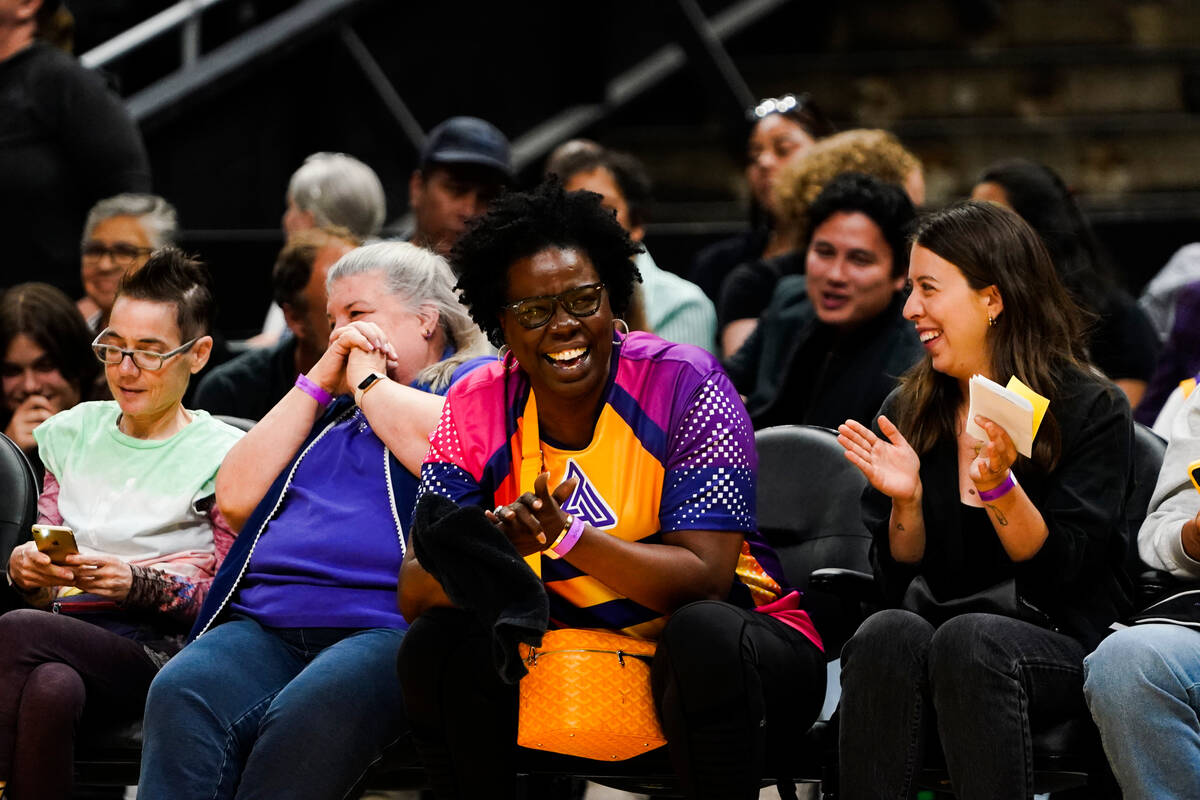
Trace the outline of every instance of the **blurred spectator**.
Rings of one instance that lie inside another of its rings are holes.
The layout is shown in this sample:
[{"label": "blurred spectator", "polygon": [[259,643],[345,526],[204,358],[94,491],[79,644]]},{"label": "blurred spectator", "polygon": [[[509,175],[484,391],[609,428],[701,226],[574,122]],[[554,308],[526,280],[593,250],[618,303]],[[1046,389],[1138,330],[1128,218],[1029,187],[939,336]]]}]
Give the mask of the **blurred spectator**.
[{"label": "blurred spectator", "polygon": [[781,169],[799,157],[818,140],[833,133],[834,126],[807,93],[765,99],[746,113],[752,125],[748,136],[746,176],[751,195],[750,231],[716,243],[700,251],[693,261],[688,275],[715,303],[725,276],[737,265],[761,258],[770,258],[793,249],[795,244],[775,232],[775,186]]},{"label": "blurred spectator", "polygon": [[923,351],[913,325],[902,317],[909,251],[906,235],[916,212],[901,188],[865,175],[850,172],[834,179],[811,206],[813,233],[806,251],[807,275],[790,275],[780,280],[758,327],[725,366],[739,392],[747,396],[746,405],[756,429],[782,424],[809,424],[835,428],[849,417],[868,425],[901,374],[921,358]]},{"label": "blurred spectator", "polygon": [[29,457],[40,477],[41,467],[33,431],[53,415],[99,395],[94,388],[101,371],[90,346],[92,335],[72,301],[58,288],[42,283],[26,283],[8,289],[0,300],[0,374],[2,380],[4,431]]},{"label": "blurred spectator", "polygon": [[101,200],[90,209],[83,230],[81,277],[85,294],[77,304],[94,335],[106,328],[119,283],[125,274],[144,265],[154,250],[174,244],[178,226],[175,208],[160,196],[144,194],[122,194]]},{"label": "blurred spectator", "polygon": [[1070,192],[1057,174],[1046,166],[1022,159],[1011,159],[994,164],[985,169],[972,193],[972,199],[994,202],[1013,209],[1035,229],[1045,244],[1060,278],[1076,302],[1093,317],[1093,324],[1087,335],[1086,347],[1090,360],[1124,391],[1132,407],[1136,407],[1143,396],[1154,368],[1159,342],[1150,322],[1131,296],[1118,286],[1103,261],[1098,242]]},{"label": "blurred spectator", "polygon": [[283,230],[289,235],[316,227],[342,227],[360,241],[377,237],[386,217],[386,202],[382,185],[376,173],[367,165],[353,157],[342,153],[320,152],[308,156],[302,166],[293,173],[287,191],[287,209],[282,219]]},{"label": "blurred spectator", "polygon": [[913,204],[920,205],[925,197],[921,162],[888,131],[856,129],[835,134],[819,142],[783,170],[775,184],[776,237],[787,246],[781,255],[750,261],[733,269],[722,284],[718,306],[718,325],[722,351],[727,357],[736,351],[750,334],[771,298],[776,284],[782,275],[803,272],[806,256],[804,249],[810,233],[809,207],[827,184],[841,173],[855,172],[869,175],[904,188]]},{"label": "blurred spectator", "polygon": [[76,242],[88,208],[99,199],[123,192],[142,192],[150,190],[150,169],[140,134],[118,97],[112,93],[101,76],[80,66],[71,56],[37,38],[38,30],[47,29],[60,5],[59,0],[12,0],[0,3],[0,239],[6,243],[4,285],[35,278],[54,284],[72,296],[80,295]]},{"label": "blurred spectator", "polygon": [[1200,243],[1191,243],[1184,246],[1174,253],[1167,263],[1145,286],[1138,302],[1152,323],[1160,339],[1165,341],[1173,328],[1178,293],[1189,284],[1200,281]]},{"label": "blurred spectator", "polygon": [[1146,392],[1134,413],[1134,419],[1152,427],[1167,439],[1173,417],[1195,386],[1195,377],[1200,371],[1200,310],[1200,281],[1185,286],[1176,293],[1172,328],[1160,354]]},{"label": "blurred spectator", "polygon": [[[359,160],[343,153],[319,152],[309,156],[290,178],[286,196],[286,210],[280,222],[286,237],[311,228],[342,228],[354,239],[360,243],[378,236],[386,217],[386,201],[382,184],[373,169]],[[249,347],[272,347],[290,326],[277,300],[270,305],[261,333],[247,341]],[[320,312],[324,314],[324,302]]]},{"label": "blurred spectator", "polygon": [[[604,206],[612,210],[633,241],[642,245],[651,197],[651,184],[642,164],[629,154],[608,150],[593,142],[573,140],[558,147],[547,162],[545,172],[562,178],[566,191],[587,190],[601,195]],[[634,260],[643,281],[635,290],[646,318],[647,330],[669,341],[697,345],[712,353],[715,345],[716,315],[712,303],[696,285],[659,267],[644,246]]]},{"label": "blurred spectator", "polygon": [[201,380],[197,389],[194,405],[215,414],[259,420],[292,388],[298,375],[309,372],[325,351],[330,334],[325,283],[327,271],[341,256],[358,246],[359,241],[346,230],[306,229],[291,236],[276,261],[272,276],[275,300],[282,310],[289,333],[273,346],[252,349],[214,369]]},{"label": "blurred spectator", "polygon": [[409,196],[415,227],[409,238],[411,242],[443,255],[447,254],[464,231],[469,220],[481,213],[514,177],[508,140],[494,125],[476,117],[459,116],[446,120],[431,131],[422,150],[419,166],[410,177]]}]

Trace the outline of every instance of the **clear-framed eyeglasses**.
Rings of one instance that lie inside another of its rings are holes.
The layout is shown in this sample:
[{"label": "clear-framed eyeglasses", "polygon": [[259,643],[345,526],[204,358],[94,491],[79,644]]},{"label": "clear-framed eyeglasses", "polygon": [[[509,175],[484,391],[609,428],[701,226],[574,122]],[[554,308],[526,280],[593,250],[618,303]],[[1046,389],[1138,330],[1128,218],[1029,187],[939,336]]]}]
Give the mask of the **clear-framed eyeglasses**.
[{"label": "clear-framed eyeglasses", "polygon": [[164,353],[144,350],[122,348],[115,345],[101,343],[100,339],[111,332],[105,330],[100,333],[92,343],[92,349],[101,363],[108,365],[116,365],[122,363],[125,357],[129,356],[135,365],[140,369],[151,371],[161,370],[169,359],[186,351],[193,346],[200,337],[196,337],[174,349]]}]

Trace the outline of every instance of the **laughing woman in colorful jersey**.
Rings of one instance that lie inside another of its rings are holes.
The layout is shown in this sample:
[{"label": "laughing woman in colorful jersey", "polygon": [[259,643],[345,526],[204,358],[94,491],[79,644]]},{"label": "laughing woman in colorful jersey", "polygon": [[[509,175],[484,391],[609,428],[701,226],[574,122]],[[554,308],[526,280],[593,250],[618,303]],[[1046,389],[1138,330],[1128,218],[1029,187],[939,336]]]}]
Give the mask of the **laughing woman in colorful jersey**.
[{"label": "laughing woman in colorful jersey", "polygon": [[[755,527],[755,456],[752,429],[734,388],[713,357],[697,347],[672,344],[645,333],[624,334],[618,317],[627,307],[637,273],[630,259],[638,250],[594,192],[566,193],[553,179],[531,193],[505,196],[462,238],[454,253],[464,303],[492,341],[506,350],[502,360],[476,372],[452,390],[422,473],[422,490],[445,495],[462,506],[481,506],[522,556],[541,552],[541,576],[549,597],[550,627],[604,629],[658,642],[651,683],[673,763],[690,797],[756,798],[762,769],[799,746],[796,739],[817,716],[824,693],[824,663],[819,636]],[[503,683],[492,666],[489,635],[469,612],[456,608],[409,547],[401,575],[401,609],[411,625],[400,654],[401,685],[414,735],[438,797],[512,796],[516,745],[516,686]],[[521,484],[521,464],[533,440],[543,469],[533,491]]]}]

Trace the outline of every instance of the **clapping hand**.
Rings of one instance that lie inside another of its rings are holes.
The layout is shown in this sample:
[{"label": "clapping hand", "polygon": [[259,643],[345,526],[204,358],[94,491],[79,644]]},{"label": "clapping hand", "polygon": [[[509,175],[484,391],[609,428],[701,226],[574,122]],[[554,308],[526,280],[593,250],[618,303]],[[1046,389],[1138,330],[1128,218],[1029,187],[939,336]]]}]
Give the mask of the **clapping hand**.
[{"label": "clapping hand", "polygon": [[865,426],[854,420],[848,420],[838,428],[838,440],[845,450],[845,457],[862,471],[872,486],[895,501],[919,501],[921,494],[921,483],[919,475],[920,463],[919,457],[892,422],[885,415],[878,418],[880,430],[888,439],[882,439]]},{"label": "clapping hand", "polygon": [[1010,437],[1004,429],[986,417],[976,416],[975,421],[985,432],[989,438],[980,447],[976,457],[971,463],[968,469],[969,476],[979,491],[988,491],[995,488],[1004,482],[1012,465],[1016,461],[1017,451]]},{"label": "clapping hand", "polygon": [[487,518],[504,532],[522,557],[545,549],[562,532],[567,515],[561,511],[561,505],[567,501],[576,488],[578,480],[573,478],[560,483],[551,493],[548,489],[549,472],[543,472],[535,479],[534,492],[526,492],[510,504],[499,506],[493,511],[484,511]]}]

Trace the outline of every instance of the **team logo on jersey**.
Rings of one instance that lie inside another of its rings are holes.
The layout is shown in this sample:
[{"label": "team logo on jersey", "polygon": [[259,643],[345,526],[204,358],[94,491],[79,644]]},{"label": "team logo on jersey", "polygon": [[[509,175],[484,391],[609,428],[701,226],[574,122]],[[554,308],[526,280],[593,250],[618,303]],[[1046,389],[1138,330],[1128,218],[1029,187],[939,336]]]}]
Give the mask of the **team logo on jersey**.
[{"label": "team logo on jersey", "polygon": [[581,518],[597,529],[608,529],[616,526],[618,520],[614,512],[575,461],[571,458],[567,463],[567,467],[564,481],[577,478],[579,482],[574,491],[562,508],[566,512]]}]

